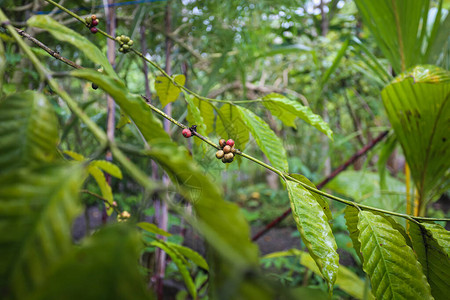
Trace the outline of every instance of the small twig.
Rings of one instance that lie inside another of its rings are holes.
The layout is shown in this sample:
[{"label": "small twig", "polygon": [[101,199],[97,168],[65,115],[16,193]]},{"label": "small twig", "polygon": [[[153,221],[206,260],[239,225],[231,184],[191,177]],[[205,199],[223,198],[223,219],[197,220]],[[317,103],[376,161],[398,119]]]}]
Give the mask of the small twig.
[{"label": "small twig", "polygon": [[105,198],[100,195],[97,194],[85,189],[84,189],[80,191],[80,192],[88,194],[93,196],[101,200],[106,204],[104,205],[112,206],[115,212],[119,215],[121,214],[121,212],[118,208],[118,207],[113,205]]}]

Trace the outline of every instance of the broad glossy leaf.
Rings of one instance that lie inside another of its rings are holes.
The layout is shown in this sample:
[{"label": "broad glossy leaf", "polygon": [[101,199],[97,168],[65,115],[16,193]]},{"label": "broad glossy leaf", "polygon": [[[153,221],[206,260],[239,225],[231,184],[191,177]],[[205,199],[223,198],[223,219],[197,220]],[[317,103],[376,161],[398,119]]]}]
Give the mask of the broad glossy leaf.
[{"label": "broad glossy leaf", "polygon": [[332,291],[339,265],[339,258],[336,251],[337,247],[328,219],[322,208],[311,193],[293,181],[287,181],[286,183],[290,199],[293,216],[303,241],[307,247],[311,256],[312,256],[328,284],[329,290]]},{"label": "broad glossy leaf", "polygon": [[0,173],[8,171],[21,166],[34,166],[44,162],[50,162],[55,160],[57,156],[56,148],[58,141],[58,122],[51,106],[47,100],[42,94],[31,91],[13,94],[0,101]]},{"label": "broad glossy leaf", "polygon": [[[410,226],[409,231],[412,241],[414,250],[422,266],[424,274],[426,275],[431,288],[431,293],[436,300],[447,299],[450,293],[450,284],[448,278],[450,267],[450,259],[449,254],[441,244],[449,246],[450,233],[443,228],[436,224],[421,223],[420,225],[409,221]],[[435,239],[435,236],[443,236],[444,238]]]},{"label": "broad glossy leaf", "polygon": [[354,248],[356,252],[362,263],[364,259],[361,252],[361,244],[358,238],[359,238],[360,232],[357,226],[359,219],[359,210],[356,208],[352,206],[347,206],[345,209],[345,213],[346,225],[349,232],[349,235],[352,241],[353,247]]},{"label": "broad glossy leaf", "polygon": [[71,236],[71,222],[81,209],[79,202],[79,189],[85,177],[82,167],[77,164],[63,164],[59,165],[48,165],[33,169],[29,168],[19,168],[0,176],[0,244],[0,287],[3,296],[20,299],[29,299],[29,295],[46,281],[50,273],[70,249],[72,243]]},{"label": "broad glossy leaf", "polygon": [[[163,76],[157,76],[155,83],[155,88],[158,96],[163,107],[170,103],[176,101],[181,91],[181,89],[173,84],[167,77]],[[175,82],[181,86],[185,84],[185,75],[174,75],[173,78]]]},{"label": "broad glossy leaf", "polygon": [[329,126],[320,116],[313,113],[309,107],[303,105],[298,102],[291,100],[282,95],[273,93],[263,97],[263,105],[269,109],[273,115],[280,119],[285,125],[290,126],[296,128],[294,121],[296,117],[301,119],[326,135],[332,140],[333,133]]},{"label": "broad glossy leaf", "polygon": [[[205,126],[204,127],[204,135],[208,135],[213,131],[214,121],[215,116],[214,115],[214,109],[213,105],[208,102],[199,100],[198,98],[189,96],[185,98],[191,97],[188,102],[188,114],[187,119],[190,125],[200,125],[200,119],[201,121],[201,125]],[[198,110],[198,116],[197,111],[192,107],[195,106]]]},{"label": "broad glossy leaf", "polygon": [[92,236],[82,241],[81,245],[74,247],[62,258],[58,262],[48,279],[30,299],[39,300],[77,300],[81,299],[88,300],[108,299],[141,300],[153,299],[146,289],[143,276],[139,273],[138,262],[142,242],[136,230],[124,224],[117,224],[102,228]]},{"label": "broad glossy leaf", "polygon": [[151,242],[150,244],[163,250],[170,256],[172,260],[176,265],[178,269],[184,280],[186,286],[193,299],[197,299],[197,291],[195,285],[191,276],[188,269],[187,263],[179,252],[170,245],[162,241],[156,241]]},{"label": "broad glossy leaf", "polygon": [[154,224],[152,223],[145,222],[141,222],[137,224],[137,226],[148,232],[153,233],[158,235],[167,236],[171,236],[172,234],[160,228]]},{"label": "broad glossy leaf", "polygon": [[433,223],[421,223],[421,225],[427,229],[427,230],[441,247],[443,248],[446,254],[450,257],[450,232],[445,229],[441,225]]},{"label": "broad glossy leaf", "polygon": [[286,153],[282,141],[276,135],[265,121],[260,118],[255,114],[249,110],[240,106],[236,106],[242,115],[242,119],[247,126],[262,152],[267,156],[273,167],[286,172],[289,170]]},{"label": "broad glossy leaf", "polygon": [[[200,109],[196,106],[194,102],[194,98],[190,95],[186,93],[184,93],[186,102],[187,102],[188,114],[186,118],[188,121],[190,126],[196,125],[197,127],[196,131],[203,135],[206,135],[206,126],[204,123],[203,117],[201,114]],[[197,142],[202,142],[197,139],[194,140]]]},{"label": "broad glossy leaf", "polygon": [[193,262],[198,266],[206,270],[210,270],[209,269],[208,265],[205,259],[197,252],[190,248],[177,244],[170,242],[166,242],[167,245],[176,250],[182,255],[186,258],[190,259]]},{"label": "broad glossy leaf", "polygon": [[450,72],[431,66],[418,66],[411,71],[400,76],[382,91],[382,97],[390,122],[401,145],[407,161],[411,169],[411,173],[421,200],[420,209],[424,208],[427,202],[432,200],[448,187],[450,182],[450,174],[448,170],[450,166],[450,139],[448,135],[448,126],[450,122]]},{"label": "broad glossy leaf", "polygon": [[[321,195],[311,192],[311,193],[319,204],[323,209],[329,221],[333,218],[328,203]],[[307,184],[309,186],[316,188],[316,186],[307,178],[303,175],[299,174],[288,174],[292,177],[298,180],[303,183]]]},{"label": "broad glossy leaf", "polygon": [[242,117],[240,112],[236,106],[229,104],[225,104],[219,109],[215,107],[217,114],[216,127],[216,131],[220,139],[221,138],[227,139],[232,138],[235,142],[235,146],[237,149],[244,150],[249,140],[249,130],[247,126]]},{"label": "broad glossy leaf", "polygon": [[71,71],[71,75],[93,82],[113,97],[115,101],[121,108],[133,121],[149,144],[153,144],[153,142],[164,140],[169,140],[169,137],[162,127],[162,123],[152,114],[151,110],[142,98],[134,94],[129,93],[123,82],[119,80],[89,69]]},{"label": "broad glossy leaf", "polygon": [[[63,25],[50,17],[45,15],[35,15],[27,20],[27,25],[43,29],[49,32],[58,40],[67,42],[74,46],[85,54],[90,60],[96,64],[100,64],[108,75],[117,78],[117,75],[106,57],[95,45],[82,35]],[[85,34],[90,34],[89,29],[85,27]],[[92,70],[91,72],[97,72]]]},{"label": "broad glossy leaf", "polygon": [[106,172],[110,175],[117,178],[122,179],[122,173],[119,167],[118,167],[114,164],[108,161],[102,160],[95,160],[90,163],[90,166],[98,167],[100,169]]},{"label": "broad glossy leaf", "polygon": [[369,276],[371,280],[372,290],[377,299],[432,299],[429,285],[423,272],[421,266],[412,250],[407,244],[403,236],[396,230],[392,226],[389,221],[380,215],[376,215],[367,211],[361,211],[358,215],[359,218],[357,226],[359,233],[358,239],[361,244],[361,251],[363,258],[363,269]]}]

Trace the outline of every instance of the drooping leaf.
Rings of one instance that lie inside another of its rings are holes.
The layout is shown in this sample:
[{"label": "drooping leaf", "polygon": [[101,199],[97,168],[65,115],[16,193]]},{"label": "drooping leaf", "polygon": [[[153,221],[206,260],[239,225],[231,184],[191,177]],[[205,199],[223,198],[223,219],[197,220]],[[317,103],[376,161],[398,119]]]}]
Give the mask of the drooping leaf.
[{"label": "drooping leaf", "polygon": [[[311,193],[322,208],[324,211],[329,221],[333,218],[328,203],[321,195],[311,192]],[[307,178],[303,175],[299,174],[288,174],[292,177],[308,185],[309,186],[316,188],[316,186]]]},{"label": "drooping leaf", "polygon": [[90,163],[90,166],[98,167],[100,169],[104,171],[110,175],[117,178],[122,179],[122,173],[119,167],[118,167],[114,164],[108,161],[102,160],[95,160]]},{"label": "drooping leaf", "polygon": [[[181,91],[179,87],[174,85],[167,77],[163,76],[157,76],[155,83],[155,88],[158,96],[163,107],[170,103],[175,101],[178,97]],[[174,75],[173,78],[175,82],[181,86],[185,84],[185,75]]]},{"label": "drooping leaf", "polygon": [[360,234],[360,232],[357,226],[359,218],[358,216],[359,212],[360,211],[356,208],[352,206],[347,206],[345,209],[345,213],[346,225],[349,232],[349,235],[352,241],[353,247],[354,248],[356,253],[362,262],[364,258],[361,251],[361,244],[358,238]]},{"label": "drooping leaf", "polygon": [[[85,54],[87,58],[96,64],[100,64],[108,75],[113,77],[118,78],[114,70],[105,55],[98,48],[98,47],[80,34],[65,26],[55,20],[49,16],[43,15],[34,15],[26,21],[29,26],[40,28],[49,32],[58,40],[67,42],[74,46]],[[86,28],[86,34],[90,31]]]},{"label": "drooping leaf", "polygon": [[141,300],[153,299],[145,287],[144,278],[139,271],[137,262],[139,258],[141,242],[139,235],[135,230],[122,223],[103,228],[94,235],[83,240],[80,246],[72,248],[58,263],[46,282],[34,293],[34,297],[26,299],[45,300],[57,300],[61,299],[72,300],[83,299],[87,300],[106,299]]},{"label": "drooping leaf", "polygon": [[86,160],[86,158],[82,155],[73,151],[67,150],[65,150],[62,152],[71,158],[76,161],[80,161],[81,162]]},{"label": "drooping leaf", "polygon": [[42,94],[30,91],[13,94],[0,101],[0,173],[5,172],[23,166],[34,166],[44,162],[51,162],[55,160],[57,156],[56,148],[58,141],[58,122],[51,106],[47,100]]},{"label": "drooping leaf", "polygon": [[166,242],[167,245],[176,250],[182,255],[186,258],[190,259],[193,262],[198,266],[206,270],[210,270],[209,269],[208,265],[205,259],[197,252],[190,248],[177,244],[170,242]]},{"label": "drooping leaf", "polygon": [[[364,288],[365,284],[363,280],[355,273],[348,268],[344,266],[340,265],[336,278],[335,287],[340,289],[344,291],[349,295],[357,299],[364,299]],[[274,258],[279,257],[290,256],[294,255],[300,258],[300,264],[306,267],[313,272],[318,275],[323,277],[313,258],[307,252],[296,249],[290,249],[290,250],[271,253],[264,256],[262,259]],[[369,290],[368,292],[367,299],[374,299]]]},{"label": "drooping leaf", "polygon": [[167,237],[173,235],[168,232],[160,228],[154,224],[146,222],[141,222],[137,224],[137,226],[148,232],[153,233],[158,235],[167,236]]},{"label": "drooping leaf", "polygon": [[76,77],[85,79],[95,83],[113,97],[115,101],[127,115],[131,118],[146,140],[150,145],[154,142],[163,140],[168,141],[169,137],[162,127],[162,123],[157,119],[155,118],[150,109],[142,98],[136,95],[129,93],[126,87],[122,81],[88,69],[82,69],[80,70],[72,71],[71,74]]},{"label": "drooping leaf", "polygon": [[258,145],[261,150],[267,157],[271,163],[273,167],[286,172],[289,170],[286,153],[282,142],[276,135],[265,121],[260,118],[255,114],[249,110],[245,108],[240,106],[236,106],[241,113],[242,119],[248,128]]},{"label": "drooping leaf", "polygon": [[337,52],[336,56],[333,61],[331,66],[329,67],[323,75],[321,79],[320,83],[321,91],[328,81],[331,75],[336,69],[338,67],[341,60],[345,54],[349,45],[350,41],[348,38],[342,45],[341,49]]},{"label": "drooping leaf", "polygon": [[89,165],[88,167],[88,171],[90,175],[94,178],[101,191],[102,196],[106,201],[107,199],[109,205],[106,206],[108,215],[111,215],[113,211],[113,195],[112,190],[110,186],[106,180],[105,176],[101,169],[95,166]]},{"label": "drooping leaf", "polygon": [[84,179],[84,172],[79,164],[62,164],[60,165],[48,165],[33,169],[19,168],[0,176],[0,244],[0,288],[3,296],[16,299],[29,299],[29,295],[37,289],[46,281],[52,270],[71,248],[71,222],[81,209],[78,198],[78,191]]},{"label": "drooping leaf", "polygon": [[[450,257],[444,246],[449,244],[450,234],[443,228],[436,224],[421,223],[417,224],[409,221],[409,231],[412,241],[414,250],[422,266],[424,274],[426,275],[431,288],[431,293],[436,300],[447,299],[450,292],[450,284],[448,280],[448,273],[450,269]],[[443,236],[444,238],[435,239],[435,236]]]},{"label": "drooping leaf", "polygon": [[263,105],[269,109],[273,115],[280,119],[286,126],[290,126],[296,128],[294,121],[296,117],[301,119],[326,135],[331,139],[333,138],[333,133],[329,126],[320,116],[313,113],[309,107],[301,105],[299,102],[293,101],[279,94],[272,93],[263,97]]},{"label": "drooping leaf", "polygon": [[448,135],[448,124],[450,124],[450,72],[431,66],[419,66],[397,78],[382,91],[382,97],[390,122],[401,145],[407,161],[411,169],[411,174],[413,178],[421,200],[419,210],[423,211],[425,205],[448,187],[450,183],[450,175],[447,171],[450,167],[450,139]]},{"label": "drooping leaf", "polygon": [[215,116],[214,115],[214,108],[212,104],[208,102],[199,100],[198,98],[191,96],[190,102],[188,102],[188,114],[187,119],[192,126],[194,124],[199,125],[199,116],[197,116],[195,111],[191,112],[189,107],[194,106],[199,109],[199,115],[201,116],[202,124],[205,128],[204,133],[206,136],[213,131],[214,121]]},{"label": "drooping leaf", "polygon": [[235,147],[243,151],[245,148],[249,140],[249,130],[240,113],[236,106],[229,104],[225,104],[219,109],[215,108],[217,113],[216,127],[216,131],[219,137],[226,139],[232,138],[235,142]]},{"label": "drooping leaf", "polygon": [[422,226],[427,229],[427,230],[436,241],[439,245],[441,247],[442,247],[446,254],[450,257],[450,232],[438,224],[432,223],[421,223]]},{"label": "drooping leaf", "polygon": [[383,216],[374,214],[368,211],[361,211],[358,215],[358,222],[357,227],[359,231],[359,235],[358,239],[361,244],[361,251],[363,258],[363,269],[370,277],[373,293],[377,299],[432,299],[430,287],[422,270],[422,268],[412,250],[407,244],[403,236],[396,230],[392,226]]},{"label": "drooping leaf", "polygon": [[163,250],[170,256],[172,260],[176,265],[179,271],[182,276],[186,286],[193,299],[197,299],[197,291],[195,285],[191,276],[188,269],[186,262],[180,253],[170,245],[162,241],[157,240],[150,242],[150,245],[157,247]]},{"label": "drooping leaf", "polygon": [[[206,126],[204,123],[203,117],[200,110],[195,104],[194,102],[195,98],[194,98],[190,95],[186,93],[185,94],[185,99],[187,103],[188,113],[187,117],[186,118],[188,121],[190,126],[196,125],[197,126],[196,131],[203,135],[206,135]],[[200,140],[196,139],[195,140],[196,142],[200,142]]]},{"label": "drooping leaf", "polygon": [[299,185],[299,184],[292,181],[287,181],[286,183],[291,204],[293,216],[303,241],[307,247],[311,256],[312,256],[328,284],[329,290],[331,292],[338,271],[339,263],[339,258],[336,251],[337,247],[333,234],[326,215],[314,196],[310,192]]}]

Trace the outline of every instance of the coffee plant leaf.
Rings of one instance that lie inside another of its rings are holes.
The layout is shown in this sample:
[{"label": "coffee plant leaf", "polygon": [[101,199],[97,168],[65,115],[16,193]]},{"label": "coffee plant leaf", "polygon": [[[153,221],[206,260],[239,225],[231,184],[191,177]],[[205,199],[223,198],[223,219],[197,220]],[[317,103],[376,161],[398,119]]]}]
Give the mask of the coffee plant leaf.
[{"label": "coffee plant leaf", "polygon": [[328,218],[323,209],[316,200],[315,196],[310,192],[295,182],[288,180],[286,183],[292,210],[292,213],[303,241],[307,247],[311,256],[316,263],[328,285],[329,291],[331,292],[337,276],[339,265],[339,257],[336,251],[337,247],[331,228],[328,222]]},{"label": "coffee plant leaf", "polygon": [[149,144],[157,141],[166,140],[164,141],[170,140],[169,136],[164,130],[160,121],[154,116],[151,110],[146,103],[144,99],[134,94],[129,93],[127,88],[121,80],[102,74],[91,69],[79,69],[71,72],[71,75],[75,77],[84,79],[94,83],[104,90],[113,97],[115,101],[121,108],[132,120]]},{"label": "coffee plant leaf", "polygon": [[[155,88],[160,101],[163,108],[168,104],[173,102],[177,100],[181,91],[180,87],[173,84],[169,78],[162,76],[157,76],[155,82]],[[181,74],[173,75],[173,79],[178,85],[183,86],[185,83],[185,76]]]},{"label": "coffee plant leaf", "polygon": [[137,226],[148,232],[163,236],[172,236],[172,234],[160,228],[154,224],[153,223],[143,222],[139,222],[141,223],[137,223]]},{"label": "coffee plant leaf", "polygon": [[197,252],[190,248],[177,244],[170,242],[166,242],[166,244],[176,250],[186,258],[190,260],[198,266],[208,271],[209,269],[208,265],[205,259]]},{"label": "coffee plant leaf", "polygon": [[235,105],[229,104],[225,104],[219,109],[214,107],[217,113],[216,126],[216,132],[219,137],[227,140],[231,138],[235,141],[235,147],[243,151],[246,147],[249,140],[249,130],[239,110]]},{"label": "coffee plant leaf", "polygon": [[259,117],[250,110],[240,106],[236,106],[240,112],[242,116],[242,118],[262,152],[266,155],[272,166],[282,171],[287,172],[289,168],[288,165],[286,153],[282,141],[276,135],[266,122]]},{"label": "coffee plant leaf", "polygon": [[58,156],[56,149],[59,140],[58,135],[58,121],[52,107],[44,95],[31,91],[26,91],[8,96],[0,101],[0,173],[7,172],[15,168],[26,166],[34,166],[46,162],[51,162],[56,160]]},{"label": "coffee plant leaf", "polygon": [[201,127],[204,132],[201,133],[207,136],[213,131],[215,115],[214,117],[214,109],[213,105],[208,102],[200,100],[196,97],[185,94],[185,98],[188,104],[188,112],[187,119],[190,125],[196,125]]},{"label": "coffee plant leaf", "polygon": [[122,173],[119,167],[112,163],[108,161],[102,160],[95,160],[90,163],[90,166],[94,166],[104,171],[110,175],[119,179],[122,179]]},{"label": "coffee plant leaf", "polygon": [[333,133],[328,124],[318,115],[313,113],[308,106],[304,106],[297,101],[293,101],[282,95],[274,93],[271,93],[262,98],[262,102],[264,106],[270,110],[271,114],[275,116],[281,120],[285,125],[291,127],[296,128],[295,121],[296,117],[301,119],[329,137],[331,139],[333,139]]},{"label": "coffee plant leaf", "polygon": [[30,295],[46,281],[54,267],[58,265],[70,249],[72,245],[71,227],[72,221],[81,210],[81,206],[79,202],[79,189],[85,178],[85,173],[80,164],[70,163],[62,164],[48,164],[42,165],[37,168],[18,168],[5,174],[0,175],[0,208],[2,219],[0,230],[0,241],[2,245],[0,249],[0,285],[4,297],[16,299],[31,299]]},{"label": "coffee plant leaf", "polygon": [[409,222],[409,233],[411,237],[413,248],[416,254],[430,285],[432,295],[436,300],[447,299],[450,292],[450,284],[448,280],[448,270],[450,270],[450,259],[448,251],[450,236],[449,232],[437,224],[425,223],[417,224],[413,222]]},{"label": "coffee plant leaf", "polygon": [[367,211],[360,211],[358,214],[358,222],[357,227],[359,231],[358,239],[361,245],[361,253],[363,257],[363,269],[370,277],[373,293],[377,299],[432,299],[430,287],[414,252],[407,244],[403,236],[396,230],[392,226],[390,222],[381,215],[377,215]]},{"label": "coffee plant leaf", "polygon": [[[70,43],[74,47],[83,52],[85,56],[93,62],[102,66],[107,75],[118,78],[113,68],[104,54],[98,47],[81,34],[63,25],[49,16],[41,15],[35,15],[27,20],[27,24],[30,26],[39,28],[49,32],[53,37],[61,41]],[[89,29],[85,28],[87,34],[89,33]]]},{"label": "coffee plant leaf", "polygon": [[349,232],[349,235],[352,241],[353,247],[356,253],[362,262],[363,262],[363,257],[361,251],[361,244],[359,240],[358,239],[360,233],[358,227],[357,228],[358,220],[358,216],[359,210],[356,208],[352,206],[347,206],[344,211],[345,213],[346,225]]}]

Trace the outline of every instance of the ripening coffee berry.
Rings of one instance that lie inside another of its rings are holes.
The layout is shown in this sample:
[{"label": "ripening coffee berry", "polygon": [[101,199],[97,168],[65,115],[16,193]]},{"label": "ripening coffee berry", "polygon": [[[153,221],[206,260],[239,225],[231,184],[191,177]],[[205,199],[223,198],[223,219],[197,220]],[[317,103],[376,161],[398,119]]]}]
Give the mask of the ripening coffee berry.
[{"label": "ripening coffee berry", "polygon": [[192,136],[192,132],[188,129],[187,128],[183,129],[182,133],[185,138],[190,138]]},{"label": "ripening coffee berry", "polygon": [[224,151],[222,150],[220,150],[216,152],[216,158],[218,159],[222,159],[224,156]]},{"label": "ripening coffee berry", "polygon": [[91,33],[96,34],[98,31],[99,30],[95,27],[91,27],[90,29]]},{"label": "ripening coffee berry", "polygon": [[125,51],[129,50],[130,48],[128,44],[124,44],[122,47]]},{"label": "ripening coffee berry", "polygon": [[234,144],[231,148],[231,153],[235,154],[236,152],[236,147],[235,149]]},{"label": "ripening coffee berry", "polygon": [[227,145],[223,148],[223,152],[226,154],[231,152],[231,147],[228,145]]},{"label": "ripening coffee berry", "polygon": [[230,146],[230,147],[234,146],[235,143],[234,140],[230,139],[226,142],[226,145]]},{"label": "ripening coffee berry", "polygon": [[220,139],[219,142],[220,147],[222,148],[226,145],[226,141],[224,139]]},{"label": "ripening coffee berry", "polygon": [[224,155],[224,157],[227,161],[231,162],[233,160],[234,156],[232,153],[228,153]]},{"label": "ripening coffee berry", "polygon": [[92,20],[96,20],[97,18],[95,14],[91,16]]},{"label": "ripening coffee berry", "polygon": [[93,25],[91,26],[97,26],[99,23],[98,19],[93,19],[91,24]]}]

